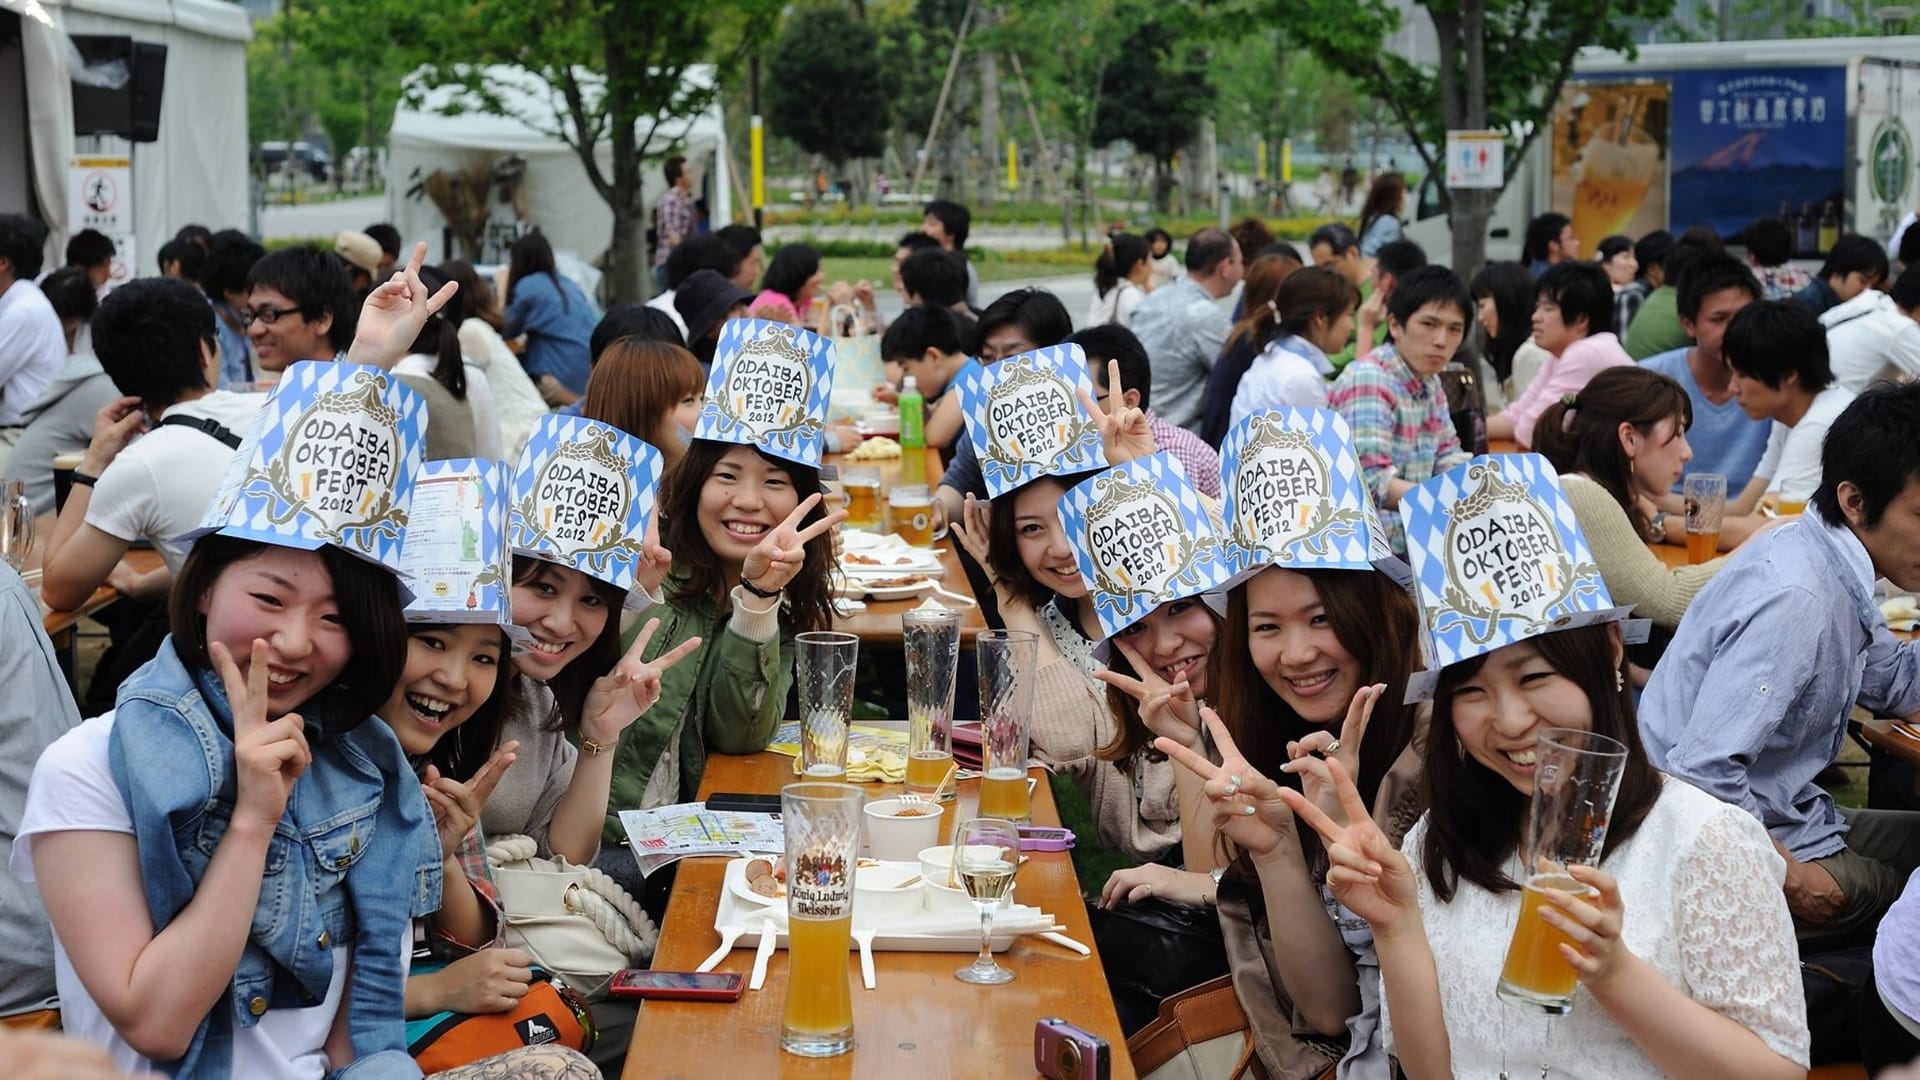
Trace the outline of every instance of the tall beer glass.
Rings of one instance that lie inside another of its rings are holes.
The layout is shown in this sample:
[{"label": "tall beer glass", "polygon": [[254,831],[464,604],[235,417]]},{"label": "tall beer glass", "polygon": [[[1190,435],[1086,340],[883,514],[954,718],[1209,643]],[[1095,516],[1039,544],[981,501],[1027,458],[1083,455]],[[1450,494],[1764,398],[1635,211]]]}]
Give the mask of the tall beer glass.
[{"label": "tall beer glass", "polygon": [[864,794],[852,784],[801,782],[782,788],[781,803],[788,870],[789,964],[780,1043],[786,1052],[809,1057],[833,1056],[850,1051],[854,1047],[849,962],[850,933]]},{"label": "tall beer glass", "polygon": [[906,666],[909,731],[905,790],[922,795],[931,795],[945,777],[952,762],[951,728],[959,646],[960,612],[951,608],[922,606],[903,613],[903,637]]},{"label": "tall beer glass", "polygon": [[1535,777],[1527,830],[1522,843],[1523,864],[1527,869],[1521,907],[1496,992],[1509,1003],[1555,1015],[1569,1013],[1577,983],[1576,973],[1558,949],[1569,941],[1567,936],[1541,918],[1540,908],[1547,903],[1543,890],[1553,888],[1579,896],[1594,896],[1593,891],[1569,875],[1568,866],[1598,864],[1627,754],[1626,746],[1614,739],[1579,729],[1554,728],[1543,731],[1536,741]]},{"label": "tall beer glass", "polygon": [[859,640],[855,635],[836,632],[808,632],[796,636],[796,654],[802,771],[809,780],[844,781],[846,774],[849,726],[852,718]]},{"label": "tall beer glass", "polygon": [[982,725],[983,774],[977,811],[980,816],[1020,821],[1030,820],[1030,807],[1026,771],[1038,641],[1034,632],[990,630],[977,634],[975,654]]}]

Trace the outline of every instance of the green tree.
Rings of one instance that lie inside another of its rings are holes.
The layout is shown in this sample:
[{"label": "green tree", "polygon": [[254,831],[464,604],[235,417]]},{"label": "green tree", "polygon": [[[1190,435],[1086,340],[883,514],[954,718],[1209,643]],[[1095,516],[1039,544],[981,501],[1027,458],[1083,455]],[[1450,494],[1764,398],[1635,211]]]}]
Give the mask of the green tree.
[{"label": "green tree", "polygon": [[1175,154],[1195,138],[1214,101],[1203,50],[1184,43],[1177,27],[1170,20],[1143,23],[1123,41],[1103,71],[1099,91],[1099,111],[1093,126],[1093,142],[1103,145],[1125,139],[1154,162],[1153,205],[1158,212],[1166,212],[1173,184],[1172,165]]},{"label": "green tree", "polygon": [[849,159],[878,156],[884,151],[888,118],[884,104],[889,92],[883,66],[874,62],[881,35],[872,26],[841,5],[814,4],[791,11],[769,55],[764,86],[768,119],[773,131],[831,162],[836,180]]},{"label": "green tree", "polygon": [[1400,26],[1401,14],[1389,0],[1245,0],[1247,13],[1271,18],[1368,95],[1386,104],[1438,183],[1453,235],[1453,266],[1466,274],[1485,262],[1486,225],[1499,190],[1447,191],[1444,170],[1437,158],[1448,130],[1491,129],[1510,132],[1504,182],[1510,182],[1536,137],[1549,127],[1551,111],[1581,47],[1594,46],[1633,54],[1632,24],[1666,18],[1674,0],[1416,0],[1412,17],[1430,19],[1438,36],[1438,65],[1419,66],[1385,48],[1384,39]]},{"label": "green tree", "polygon": [[[749,51],[760,44],[781,6],[776,0],[732,0],[724,5],[702,0],[445,0],[453,6],[434,26],[435,62],[430,73],[436,83],[462,85],[469,93],[454,107],[510,116],[564,141],[579,158],[592,185],[614,214],[608,279],[614,302],[637,302],[648,294],[644,229],[647,216],[642,181],[648,159],[668,150],[685,120],[707,109]],[[553,88],[554,98],[534,115],[514,115],[498,87],[489,83],[485,65],[502,65],[531,73]],[[703,62],[716,64],[718,75],[709,85],[685,78],[690,68]],[[349,7],[395,0],[328,0],[330,6]],[[605,141],[610,151],[610,167],[602,167],[596,150]]]}]

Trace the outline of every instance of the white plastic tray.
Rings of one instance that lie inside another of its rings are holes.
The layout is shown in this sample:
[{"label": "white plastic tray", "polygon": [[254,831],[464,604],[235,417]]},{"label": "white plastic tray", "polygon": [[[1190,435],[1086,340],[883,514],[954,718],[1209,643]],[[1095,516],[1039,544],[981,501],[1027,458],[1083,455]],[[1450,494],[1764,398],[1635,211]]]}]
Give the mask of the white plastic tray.
[{"label": "white plastic tray", "polygon": [[[923,913],[911,921],[877,924],[862,920],[857,902],[853,923],[856,928],[875,928],[874,949],[880,951],[949,952],[978,952],[979,930],[977,919],[960,919]],[[757,946],[766,919],[760,913],[773,909],[777,944],[784,949],[787,944],[784,901],[771,905],[753,905],[735,895],[736,878],[743,883],[746,859],[736,859],[728,862],[714,922],[715,930],[735,924],[748,927],[735,943],[736,948]],[[994,952],[1004,952],[1019,935],[1053,930],[1055,918],[1031,906],[1011,905],[995,913],[992,946]]]}]

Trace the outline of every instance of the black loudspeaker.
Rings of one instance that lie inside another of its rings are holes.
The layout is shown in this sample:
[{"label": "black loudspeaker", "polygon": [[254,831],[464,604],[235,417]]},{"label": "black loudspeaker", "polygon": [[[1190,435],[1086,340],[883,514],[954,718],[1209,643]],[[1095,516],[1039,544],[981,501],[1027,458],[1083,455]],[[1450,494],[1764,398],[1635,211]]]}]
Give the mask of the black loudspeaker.
[{"label": "black loudspeaker", "polygon": [[74,130],[76,135],[116,135],[138,142],[157,141],[164,84],[167,47],[162,44],[135,41],[127,36],[97,35],[74,35],[72,41],[83,59],[90,65],[118,62],[125,65],[129,78],[117,89],[92,86],[76,81],[73,85]]}]

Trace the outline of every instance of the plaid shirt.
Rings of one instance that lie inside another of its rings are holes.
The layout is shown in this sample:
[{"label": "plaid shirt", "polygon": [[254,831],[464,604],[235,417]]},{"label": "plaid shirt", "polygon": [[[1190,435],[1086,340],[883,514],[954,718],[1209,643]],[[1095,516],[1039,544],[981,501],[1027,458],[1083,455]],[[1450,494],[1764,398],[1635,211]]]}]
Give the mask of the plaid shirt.
[{"label": "plaid shirt", "polygon": [[[485,850],[485,837],[477,824],[456,849],[454,857],[464,873],[467,885],[478,895],[494,929],[492,939],[477,946],[467,946],[453,939],[439,924],[437,916],[427,918],[428,939],[436,956],[448,962],[483,948],[504,946],[504,922],[497,888],[492,879]],[[448,880],[443,888],[450,889],[458,887],[460,883]]]},{"label": "plaid shirt", "polygon": [[1461,446],[1439,375],[1416,377],[1390,344],[1384,344],[1347,366],[1332,386],[1329,403],[1342,414],[1351,430],[1358,459],[1379,510],[1380,521],[1396,554],[1406,555],[1406,542],[1399,514],[1384,507],[1391,477],[1419,484],[1471,457]]},{"label": "plaid shirt", "polygon": [[657,239],[653,264],[657,267],[664,264],[673,247],[690,236],[694,225],[695,212],[692,199],[677,187],[671,187],[663,194],[657,203],[655,224]]},{"label": "plaid shirt", "polygon": [[1218,453],[1194,432],[1167,422],[1150,410],[1146,414],[1151,432],[1159,449],[1172,455],[1181,463],[1189,479],[1200,492],[1216,500],[1222,499],[1221,465]]}]

